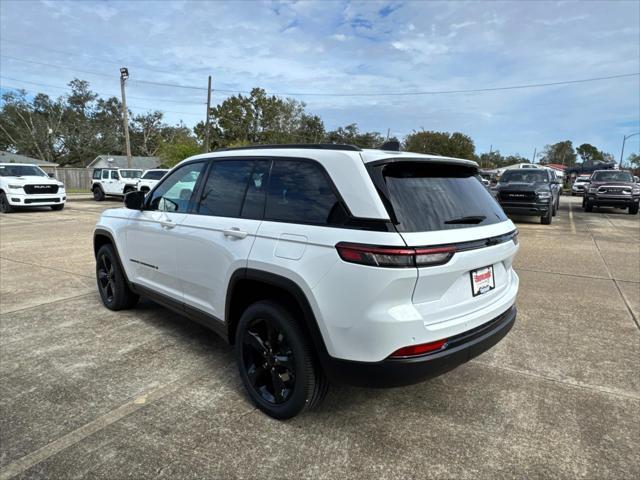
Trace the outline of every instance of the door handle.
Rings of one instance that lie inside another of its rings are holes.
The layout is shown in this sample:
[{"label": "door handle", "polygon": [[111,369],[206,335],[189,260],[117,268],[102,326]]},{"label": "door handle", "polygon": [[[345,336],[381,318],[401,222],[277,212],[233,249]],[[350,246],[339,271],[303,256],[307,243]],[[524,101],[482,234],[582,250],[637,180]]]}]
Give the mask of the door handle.
[{"label": "door handle", "polygon": [[233,228],[223,230],[223,234],[227,237],[231,237],[240,239],[244,239],[248,234],[247,232],[243,231],[236,227],[231,227]]},{"label": "door handle", "polygon": [[174,222],[169,219],[162,219],[164,220],[160,220],[159,222],[163,228],[167,229],[171,229],[175,227],[176,225]]}]

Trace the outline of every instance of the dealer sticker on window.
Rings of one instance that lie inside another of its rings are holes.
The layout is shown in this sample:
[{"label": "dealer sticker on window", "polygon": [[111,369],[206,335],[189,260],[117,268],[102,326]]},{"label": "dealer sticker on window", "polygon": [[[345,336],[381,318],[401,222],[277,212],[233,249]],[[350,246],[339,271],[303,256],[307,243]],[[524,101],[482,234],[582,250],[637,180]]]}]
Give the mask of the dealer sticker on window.
[{"label": "dealer sticker on window", "polygon": [[472,292],[474,297],[485,293],[495,288],[494,274],[493,270],[493,266],[489,266],[474,270],[470,272],[471,278],[472,288]]}]

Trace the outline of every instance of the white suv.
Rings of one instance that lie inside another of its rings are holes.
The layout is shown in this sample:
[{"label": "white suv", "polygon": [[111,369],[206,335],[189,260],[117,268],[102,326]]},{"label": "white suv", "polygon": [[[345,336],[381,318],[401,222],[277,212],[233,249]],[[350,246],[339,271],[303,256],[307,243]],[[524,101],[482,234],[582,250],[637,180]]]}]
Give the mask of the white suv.
[{"label": "white suv", "polygon": [[104,200],[105,196],[113,196],[122,197],[129,192],[137,190],[137,183],[143,172],[141,169],[126,169],[104,168],[97,168],[93,170],[91,191],[95,200],[100,201]]},{"label": "white suv", "polygon": [[32,164],[0,163],[0,213],[11,213],[15,207],[34,207],[49,206],[54,210],[63,210],[66,200],[66,192],[63,183],[51,177],[38,166]]},{"label": "white suv", "polygon": [[117,310],[132,306],[142,294],[214,330],[235,347],[241,378],[251,398],[261,410],[276,418],[289,418],[321,402],[329,382],[367,386],[402,386],[441,374],[484,352],[505,336],[515,322],[518,278],[511,265],[518,249],[517,230],[485,187],[475,178],[477,163],[466,160],[335,145],[296,145],[232,149],[191,157],[172,169],[150,193],[134,192],[125,196],[125,207],[104,211],[93,232],[98,288],[106,308]]},{"label": "white suv", "polygon": [[149,192],[163,177],[169,170],[167,169],[153,169],[149,170],[146,170],[138,180],[136,186],[137,190],[145,192]]}]

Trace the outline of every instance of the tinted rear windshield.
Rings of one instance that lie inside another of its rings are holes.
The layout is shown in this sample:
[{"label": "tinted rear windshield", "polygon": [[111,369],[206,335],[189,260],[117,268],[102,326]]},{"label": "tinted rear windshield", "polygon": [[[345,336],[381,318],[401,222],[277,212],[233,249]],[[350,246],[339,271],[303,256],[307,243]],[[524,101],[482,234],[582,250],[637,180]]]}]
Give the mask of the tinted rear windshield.
[{"label": "tinted rear windshield", "polygon": [[402,232],[417,232],[443,230],[487,225],[501,222],[507,219],[501,208],[489,192],[475,176],[476,172],[475,168],[463,166],[436,164],[429,162],[397,162],[374,168],[382,168],[382,174],[388,194],[388,201],[395,217],[398,230]]},{"label": "tinted rear windshield", "polygon": [[632,175],[628,172],[620,171],[611,170],[613,171],[599,171],[594,173],[591,177],[592,181],[599,181],[597,182],[605,181],[634,182]]}]

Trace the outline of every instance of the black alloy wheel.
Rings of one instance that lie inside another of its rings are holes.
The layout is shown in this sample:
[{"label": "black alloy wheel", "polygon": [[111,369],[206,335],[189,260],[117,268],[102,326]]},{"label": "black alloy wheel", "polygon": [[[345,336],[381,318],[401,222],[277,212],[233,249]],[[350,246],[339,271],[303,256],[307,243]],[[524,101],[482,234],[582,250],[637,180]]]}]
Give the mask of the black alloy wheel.
[{"label": "black alloy wheel", "polygon": [[302,327],[303,319],[297,318],[287,306],[268,300],[263,300],[250,305],[241,316],[235,334],[235,352],[241,378],[249,395],[258,408],[275,419],[288,419],[308,409],[312,409],[320,404],[328,390],[328,381],[314,358],[311,343]]},{"label": "black alloy wheel", "polygon": [[103,254],[98,258],[97,273],[99,286],[103,299],[105,299],[107,303],[112,304],[114,300],[115,284],[114,273],[115,273],[112,261],[107,254]]},{"label": "black alloy wheel", "polygon": [[283,404],[290,398],[295,386],[296,376],[293,352],[283,334],[273,323],[257,317],[243,333],[243,364],[251,385],[264,401],[276,405]]},{"label": "black alloy wheel", "polygon": [[13,207],[9,203],[5,193],[4,192],[0,192],[0,212],[3,213],[10,213],[13,211]]},{"label": "black alloy wheel", "polygon": [[104,305],[111,310],[119,310],[132,307],[138,300],[138,295],[131,291],[119,263],[117,256],[112,245],[106,244],[101,247],[98,252],[96,258],[96,276],[99,292]]}]

